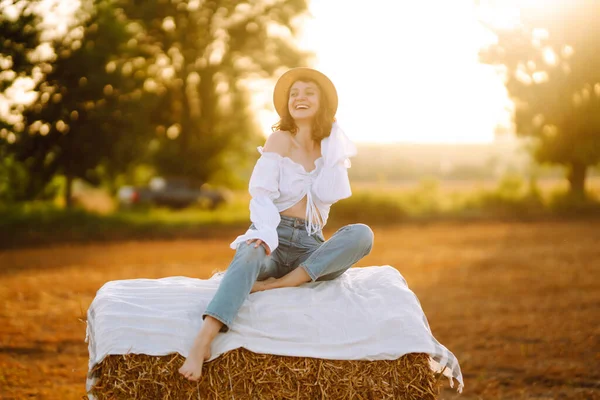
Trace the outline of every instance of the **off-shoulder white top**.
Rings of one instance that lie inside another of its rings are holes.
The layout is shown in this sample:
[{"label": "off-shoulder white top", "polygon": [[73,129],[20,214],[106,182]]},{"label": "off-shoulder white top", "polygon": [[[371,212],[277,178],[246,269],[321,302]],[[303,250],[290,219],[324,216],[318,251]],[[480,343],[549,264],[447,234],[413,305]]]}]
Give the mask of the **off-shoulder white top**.
[{"label": "off-shoulder white top", "polygon": [[290,159],[273,152],[263,152],[262,147],[257,148],[261,155],[255,166],[249,182],[249,191],[252,197],[250,203],[250,218],[254,227],[235,239],[229,246],[235,250],[238,244],[249,239],[259,239],[265,242],[273,252],[278,246],[277,226],[280,222],[280,213],[296,204],[306,196],[307,200],[306,217],[306,228],[309,234],[320,231],[327,223],[331,205],[339,200],[352,196],[347,170],[351,165],[349,158],[357,154],[356,147],[335,122],[330,135],[321,141],[321,156],[315,162],[315,169],[307,172],[304,167]]}]

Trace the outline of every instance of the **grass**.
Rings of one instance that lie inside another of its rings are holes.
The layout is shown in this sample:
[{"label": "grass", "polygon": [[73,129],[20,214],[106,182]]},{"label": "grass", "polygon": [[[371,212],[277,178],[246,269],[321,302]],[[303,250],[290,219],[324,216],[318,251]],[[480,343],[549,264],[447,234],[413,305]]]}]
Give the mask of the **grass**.
[{"label": "grass", "polygon": [[[581,220],[528,222],[432,222],[425,224],[374,226],[375,245],[371,254],[357,265],[392,265],[400,270],[420,300],[435,337],[458,356],[465,379],[465,392],[459,396],[450,389],[443,391],[442,399],[600,399],[600,373],[596,367],[600,359],[600,333],[597,326],[600,304],[600,249],[596,222]],[[201,240],[183,240],[59,245],[36,248],[4,250],[0,254],[0,398],[78,399],[83,395],[88,362],[83,319],[96,291],[108,280],[181,276],[208,278],[214,270],[226,268],[234,253],[227,247],[231,238],[207,237]],[[326,238],[334,232],[328,228]]]},{"label": "grass", "polygon": [[[591,179],[588,184],[590,196],[585,199],[573,199],[566,195],[564,182],[527,182],[518,176],[507,175],[498,182],[442,182],[426,179],[410,186],[399,186],[391,184],[354,184],[354,195],[332,206],[330,220],[339,225],[358,220],[366,223],[380,225],[437,220],[453,220],[468,221],[482,219],[508,220],[513,219],[541,219],[571,217],[600,217],[600,179]],[[113,200],[96,190],[77,194],[78,207],[70,211],[49,203],[28,203],[9,206],[0,206],[0,248],[43,245],[61,242],[78,242],[159,239],[203,238],[211,235],[229,235],[233,231],[249,226],[248,192],[234,193],[230,202],[214,211],[194,207],[179,211],[161,209],[115,210]]]},{"label": "grass", "polygon": [[354,186],[354,195],[332,208],[332,215],[340,219],[351,218],[357,214],[367,221],[373,223],[396,223],[408,220],[437,218],[446,219],[496,218],[540,218],[585,215],[583,216],[600,215],[600,179],[590,179],[588,183],[588,196],[583,199],[570,198],[566,187],[562,181],[525,181],[520,175],[506,175],[497,182],[442,182],[425,178],[420,182],[411,186],[384,184],[359,184]]},{"label": "grass", "polygon": [[103,241],[108,240],[115,241],[127,239],[175,239],[185,237],[203,237],[247,225],[249,212],[236,203],[224,207],[215,212],[207,210],[193,209],[174,211],[166,209],[151,209],[120,211],[104,214],[88,211],[78,208],[71,210],[62,209],[46,203],[28,203],[28,204],[0,207],[0,248],[10,248],[25,245],[29,246],[44,245],[59,242]]}]

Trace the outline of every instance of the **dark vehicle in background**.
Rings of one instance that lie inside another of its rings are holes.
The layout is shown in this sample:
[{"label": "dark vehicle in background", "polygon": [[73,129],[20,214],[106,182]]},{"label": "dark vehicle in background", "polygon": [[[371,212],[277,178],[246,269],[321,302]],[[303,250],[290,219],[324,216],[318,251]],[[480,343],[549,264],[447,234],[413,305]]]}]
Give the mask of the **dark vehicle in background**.
[{"label": "dark vehicle in background", "polygon": [[117,195],[120,207],[128,208],[140,205],[148,205],[161,206],[175,209],[179,209],[194,205],[198,205],[213,210],[226,201],[225,193],[209,187],[205,184],[201,185],[189,179],[184,178],[166,177],[156,177],[151,179],[147,187],[124,186],[120,188]]}]

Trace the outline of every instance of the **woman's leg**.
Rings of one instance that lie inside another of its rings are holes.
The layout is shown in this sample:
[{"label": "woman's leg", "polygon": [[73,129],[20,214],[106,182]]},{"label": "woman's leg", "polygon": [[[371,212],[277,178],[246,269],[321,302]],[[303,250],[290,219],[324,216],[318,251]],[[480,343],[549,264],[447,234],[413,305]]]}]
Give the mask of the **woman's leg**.
[{"label": "woman's leg", "polygon": [[199,380],[202,370],[203,363],[211,357],[211,344],[223,325],[223,323],[213,317],[207,316],[204,320],[201,328],[184,363],[178,371],[187,379],[195,381]]},{"label": "woman's leg", "polygon": [[373,245],[374,235],[369,226],[362,224],[353,224],[345,226],[340,229],[328,240],[308,256],[305,260],[301,260],[297,269],[302,269],[309,277],[310,281],[320,281],[331,280],[341,275],[354,264],[370,253]]},{"label": "woman's leg", "polygon": [[297,260],[299,267],[282,277],[259,286],[260,291],[287,287],[295,287],[307,282],[331,280],[341,275],[348,269],[369,253],[372,249],[374,236],[372,231],[367,225],[361,224],[346,225],[339,230],[327,241]]},{"label": "woman's leg", "polygon": [[264,247],[255,248],[253,243],[249,244],[241,243],[238,247],[235,255],[224,275],[215,295],[209,304],[203,316],[204,321],[185,362],[179,371],[182,375],[191,380],[198,380],[201,375],[202,365],[210,356],[210,345],[218,333],[227,331],[249,293],[257,278],[265,279],[271,276],[277,276],[279,269],[279,263],[276,251],[271,257],[267,257]]},{"label": "woman's leg", "polygon": [[258,279],[262,280],[272,276],[277,276],[279,269],[278,253],[277,248],[272,256],[268,257],[263,246],[255,247],[254,243],[248,244],[244,242],[239,244],[236,253],[225,274],[214,297],[208,305],[202,317],[210,316],[220,321],[223,325],[221,331],[226,332],[237,314],[242,304],[248,296],[253,285]]}]

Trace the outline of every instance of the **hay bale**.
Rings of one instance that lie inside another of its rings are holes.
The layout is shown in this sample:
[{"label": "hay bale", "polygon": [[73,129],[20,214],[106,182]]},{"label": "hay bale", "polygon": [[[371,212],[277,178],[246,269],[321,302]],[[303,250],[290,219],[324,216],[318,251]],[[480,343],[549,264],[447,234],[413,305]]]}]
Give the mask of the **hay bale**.
[{"label": "hay bale", "polygon": [[206,399],[214,400],[229,399],[372,399],[389,399],[426,400],[435,399],[439,393],[440,381],[431,370],[428,354],[408,354],[396,360],[366,361],[329,360],[254,353],[242,348],[228,352],[211,362],[205,364],[200,382],[189,382],[177,372],[185,359],[180,355],[154,356],[130,354],[108,356],[91,371],[96,380],[90,392],[99,400],[110,399]]}]

